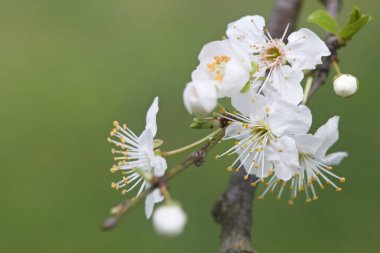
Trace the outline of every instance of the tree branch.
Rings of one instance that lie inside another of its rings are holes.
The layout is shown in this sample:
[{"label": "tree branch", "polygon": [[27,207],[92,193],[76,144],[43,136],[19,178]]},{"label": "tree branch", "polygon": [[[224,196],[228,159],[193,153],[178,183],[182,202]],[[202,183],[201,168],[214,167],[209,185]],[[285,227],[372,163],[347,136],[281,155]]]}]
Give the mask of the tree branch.
[{"label": "tree branch", "polygon": [[163,176],[155,179],[157,180],[148,188],[143,191],[136,197],[131,199],[127,199],[121,202],[116,205],[111,209],[110,216],[102,223],[101,228],[104,230],[109,230],[114,228],[129,210],[144,199],[150,193],[154,190],[167,185],[167,182],[192,165],[201,166],[203,163],[207,153],[224,137],[225,128],[227,124],[226,120],[224,118],[220,118],[220,131],[218,132],[204,145],[201,148],[194,152],[179,164],[173,167]]},{"label": "tree branch", "polygon": [[271,18],[269,24],[269,30],[273,38],[281,38],[285,30],[287,25],[289,24],[289,28],[285,37],[286,38],[295,28],[301,8],[303,0],[276,0],[272,13]]},{"label": "tree branch", "polygon": [[[252,253],[256,252],[251,244],[252,210],[253,200],[255,189],[250,184],[255,178],[250,176],[247,181],[243,180],[246,170],[242,167],[238,172],[232,175],[227,189],[221,197],[216,202],[213,207],[212,212],[215,221],[221,225],[221,244],[220,253]],[[286,28],[287,24],[289,24],[288,34],[293,31],[298,17],[303,0],[276,0],[270,22],[269,29],[272,37],[281,38]]]},{"label": "tree branch", "polygon": [[[316,70],[311,73],[314,79],[310,90],[309,97],[317,91],[321,85],[325,84],[329,75],[331,61],[338,61],[337,50],[342,47],[342,45],[338,38],[334,35],[330,33],[326,34],[325,42],[331,53],[331,55],[326,58],[320,66],[318,66]],[[321,3],[324,4],[328,12],[332,17],[336,18],[340,10],[341,6],[341,0],[320,0]]]}]

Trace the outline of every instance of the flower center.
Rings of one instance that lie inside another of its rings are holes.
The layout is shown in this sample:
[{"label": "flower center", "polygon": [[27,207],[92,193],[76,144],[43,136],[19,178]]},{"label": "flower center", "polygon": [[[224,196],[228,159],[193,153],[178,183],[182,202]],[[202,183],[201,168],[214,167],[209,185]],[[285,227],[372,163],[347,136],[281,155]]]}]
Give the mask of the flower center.
[{"label": "flower center", "polygon": [[274,64],[278,63],[283,64],[285,63],[285,56],[284,58],[285,53],[283,48],[284,44],[281,40],[276,39],[268,43],[262,51],[261,56],[262,60],[268,65],[270,64]]},{"label": "flower center", "polygon": [[228,63],[230,59],[230,57],[225,55],[220,55],[222,56],[216,56],[214,57],[214,61],[208,64],[207,63],[207,67],[212,75],[213,75],[213,79],[221,83],[223,80],[224,72],[226,63]]}]

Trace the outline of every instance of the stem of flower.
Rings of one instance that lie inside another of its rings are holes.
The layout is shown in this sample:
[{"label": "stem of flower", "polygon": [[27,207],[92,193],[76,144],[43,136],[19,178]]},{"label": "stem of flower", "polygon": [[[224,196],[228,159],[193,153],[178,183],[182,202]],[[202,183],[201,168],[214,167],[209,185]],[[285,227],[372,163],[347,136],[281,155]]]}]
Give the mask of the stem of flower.
[{"label": "stem of flower", "polygon": [[161,152],[161,156],[166,158],[171,156],[176,155],[183,152],[188,150],[198,145],[210,140],[210,138],[211,138],[218,133],[221,129],[219,129],[213,132],[209,135],[197,141],[185,146],[174,150],[168,151],[163,151]]},{"label": "stem of flower", "polygon": [[304,96],[302,102],[303,106],[304,105],[307,103],[307,99],[308,99],[312,83],[313,83],[313,77],[309,76],[307,79],[305,86],[304,92]]},{"label": "stem of flower", "polygon": [[[206,155],[224,136],[225,128],[222,128],[215,132],[213,138],[209,141],[197,151],[193,153],[183,161],[166,172],[164,176],[160,178],[165,184],[180,173],[192,165],[200,166],[200,160],[203,160]],[[139,195],[134,198],[124,200],[113,207],[111,210],[110,216],[104,221],[102,225],[102,229],[109,230],[115,227],[126,213],[137,204],[143,201],[146,196],[162,185],[162,183],[154,183],[148,188],[142,191]]]},{"label": "stem of flower", "polygon": [[331,62],[334,69],[337,74],[341,74],[341,71],[338,63],[336,63],[338,62],[334,60]]}]

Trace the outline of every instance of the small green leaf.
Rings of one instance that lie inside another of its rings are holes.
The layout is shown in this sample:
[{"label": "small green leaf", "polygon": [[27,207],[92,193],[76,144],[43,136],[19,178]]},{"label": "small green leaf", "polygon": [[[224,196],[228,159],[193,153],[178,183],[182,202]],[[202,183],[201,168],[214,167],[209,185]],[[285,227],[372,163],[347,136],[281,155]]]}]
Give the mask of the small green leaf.
[{"label": "small green leaf", "polygon": [[240,92],[243,93],[245,93],[249,91],[251,86],[251,81],[248,81],[245,85],[241,90]]},{"label": "small green leaf", "polygon": [[361,18],[362,15],[360,9],[356,6],[354,6],[352,11],[348,22],[346,23],[348,24],[356,22],[357,20]]},{"label": "small green leaf", "polygon": [[324,10],[318,10],[309,15],[309,16],[307,20],[318,25],[327,31],[336,35],[338,35],[340,31],[339,25],[338,24],[334,18],[327,12]]},{"label": "small green leaf", "polygon": [[154,148],[157,148],[161,146],[164,142],[163,140],[159,139],[155,139],[154,138],[153,143]]},{"label": "small green leaf", "polygon": [[346,40],[350,40],[353,36],[355,34],[372,19],[372,17],[367,15],[363,15],[358,7],[354,7],[350,16],[350,18],[346,25],[343,28],[339,34],[342,39]]}]

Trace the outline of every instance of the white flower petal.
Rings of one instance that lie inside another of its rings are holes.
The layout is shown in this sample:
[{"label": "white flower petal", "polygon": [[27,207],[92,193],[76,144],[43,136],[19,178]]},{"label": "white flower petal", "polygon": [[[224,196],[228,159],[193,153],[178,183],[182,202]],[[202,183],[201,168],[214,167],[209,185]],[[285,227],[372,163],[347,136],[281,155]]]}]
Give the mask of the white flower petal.
[{"label": "white flower petal", "polygon": [[242,113],[242,114],[251,118],[261,118],[263,117],[265,113],[263,108],[268,105],[270,104],[270,102],[267,97],[262,96],[264,95],[257,94],[254,90],[250,90],[245,93],[240,93],[242,92],[237,93],[231,97],[231,102],[235,109]]},{"label": "white flower petal", "polygon": [[150,129],[152,132],[153,137],[156,135],[157,131],[156,116],[158,112],[159,109],[158,104],[158,97],[155,97],[155,98],[147,113],[146,118],[146,125],[145,129]]},{"label": "white flower petal", "polygon": [[240,140],[248,136],[246,135],[240,135],[239,134],[247,130],[240,124],[237,124],[233,123],[229,125],[228,125],[226,129],[225,136],[228,137],[237,136],[238,137],[234,137],[235,139]]},{"label": "white flower petal", "polygon": [[148,220],[151,216],[152,215],[155,202],[155,195],[153,193],[149,193],[151,194],[148,194],[145,200],[145,213]]},{"label": "white flower petal", "polygon": [[186,108],[190,114],[194,114],[198,116],[204,116],[211,112],[215,108],[217,104],[217,98],[216,81],[193,81],[188,84],[184,91],[183,95],[184,103]]},{"label": "white flower petal", "polygon": [[259,46],[265,43],[266,41],[264,37],[264,31],[265,21],[263,17],[257,15],[253,16],[247,16],[240,18],[240,19],[229,24],[226,33],[229,39],[230,39],[236,43],[242,44],[246,48],[252,52],[257,52],[257,49],[252,45]]},{"label": "white flower petal", "polygon": [[167,168],[167,164],[166,159],[160,156],[155,156],[153,160],[152,159],[152,164],[154,171],[154,176],[159,177],[163,176]]},{"label": "white flower petal", "polygon": [[297,69],[292,68],[287,65],[283,66],[277,66],[273,71],[269,78],[268,82],[263,90],[264,94],[268,93],[265,91],[270,91],[268,86],[273,86],[278,92],[282,100],[292,104],[297,105],[302,101],[303,97],[303,90],[301,84],[301,82],[304,76],[302,71]]},{"label": "white flower petal", "polygon": [[299,166],[298,153],[294,139],[287,136],[283,136],[276,141],[278,142],[273,143],[270,147],[269,156],[268,154],[268,159],[274,162],[274,171],[276,176],[280,179],[287,181],[296,173]]},{"label": "white flower petal", "polygon": [[[152,191],[154,192],[149,193],[146,198],[145,201],[145,212],[147,219],[149,219],[153,212],[154,207],[155,203],[158,203],[164,200],[164,196],[161,193],[159,189],[156,189]],[[148,189],[151,185],[150,183],[146,183],[146,184],[145,188]]]},{"label": "white flower petal", "polygon": [[292,137],[296,140],[295,141],[297,146],[298,152],[304,154],[308,154],[312,155],[316,153],[320,147],[323,142],[324,141],[320,138],[316,137],[311,134],[302,134],[300,135],[296,135]]},{"label": "white flower petal", "polygon": [[164,200],[164,196],[161,193],[159,189],[156,189],[151,193],[154,197],[154,203],[158,203]]},{"label": "white flower petal", "polygon": [[217,87],[218,92],[218,96],[219,98],[226,97],[230,97],[235,94],[240,92],[244,87],[249,80],[249,71],[245,68],[243,66],[240,62],[234,59],[232,59],[226,64],[225,69],[225,74],[224,78],[222,82],[217,82],[216,89]]},{"label": "white flower petal", "polygon": [[274,112],[270,114],[268,119],[272,132],[277,136],[296,134],[302,134],[307,133],[311,125],[312,121],[312,116],[310,110],[305,106],[296,106],[292,104],[280,100],[275,104],[274,108]]},{"label": "white flower petal", "polygon": [[336,152],[328,155],[322,160],[326,165],[336,165],[340,164],[343,159],[348,156],[348,153],[346,152]]},{"label": "white flower petal", "polygon": [[139,149],[143,149],[152,153],[153,155],[153,134],[151,130],[152,129],[147,129],[143,131],[139,137]]},{"label": "white flower petal", "polygon": [[316,65],[322,63],[321,57],[330,55],[330,52],[325,43],[314,33],[308,29],[303,28],[298,31],[294,32],[288,36],[288,43],[286,46],[286,59],[289,61],[293,68],[304,69],[314,69]]},{"label": "white flower petal", "polygon": [[333,117],[329,119],[326,123],[319,128],[314,135],[314,136],[322,139],[323,141],[316,155],[317,158],[323,159],[327,152],[330,147],[334,144],[335,144],[339,137],[338,127],[339,121],[339,116],[333,116]]}]

